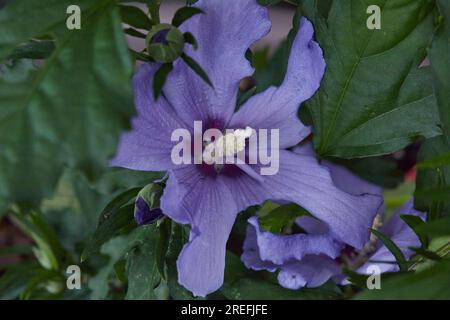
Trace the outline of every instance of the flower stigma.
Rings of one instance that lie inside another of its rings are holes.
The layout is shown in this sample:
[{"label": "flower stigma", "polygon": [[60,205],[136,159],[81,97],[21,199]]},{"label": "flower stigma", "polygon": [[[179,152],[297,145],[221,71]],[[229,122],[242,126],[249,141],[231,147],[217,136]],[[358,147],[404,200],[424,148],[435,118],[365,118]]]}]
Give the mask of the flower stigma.
[{"label": "flower stigma", "polygon": [[245,129],[227,130],[227,133],[224,135],[220,135],[216,140],[209,139],[205,141],[205,145],[204,150],[202,155],[205,162],[209,164],[215,164],[216,170],[220,170],[224,157],[228,158],[232,157],[245,149],[246,146],[245,141],[248,138],[253,134],[253,129],[247,126]]}]

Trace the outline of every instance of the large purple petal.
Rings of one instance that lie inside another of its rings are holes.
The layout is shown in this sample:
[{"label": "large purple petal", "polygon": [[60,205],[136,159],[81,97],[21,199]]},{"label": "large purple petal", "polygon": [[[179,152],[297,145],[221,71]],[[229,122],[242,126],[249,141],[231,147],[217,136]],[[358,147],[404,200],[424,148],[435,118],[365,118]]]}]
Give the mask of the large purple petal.
[{"label": "large purple petal", "polygon": [[226,244],[238,211],[234,200],[227,186],[219,179],[202,175],[196,166],[186,166],[186,167],[174,170],[170,174],[173,182],[169,181],[161,201],[161,207],[164,213],[178,222],[191,224],[191,231],[189,243],[185,245],[177,261],[179,283],[198,296],[204,296],[218,289],[222,285],[224,276]]},{"label": "large purple petal", "polygon": [[[338,165],[333,163],[329,161],[322,161],[322,165],[326,167],[330,170],[331,177],[335,186],[344,191],[355,195],[368,194],[372,194],[382,196],[384,189],[361,178],[343,166]],[[297,154],[307,156],[316,157],[316,154],[313,148],[313,144],[309,142],[295,148],[292,151]]]},{"label": "large purple petal", "polygon": [[312,288],[319,287],[335,275],[340,273],[340,267],[338,263],[329,257],[322,255],[308,255],[300,261],[295,261],[282,266],[279,274],[278,275],[278,280],[281,286],[289,289],[296,290],[305,287]]},{"label": "large purple petal", "polygon": [[381,197],[369,194],[358,196],[347,193],[335,187],[328,169],[320,166],[316,159],[310,156],[301,155],[288,151],[280,150],[279,172],[272,176],[264,176],[264,186],[267,191],[269,199],[278,200],[285,200],[297,203],[319,219],[326,223],[337,239],[356,248],[362,248],[369,238],[369,229],[372,225],[374,218],[382,204]]},{"label": "large purple petal", "polygon": [[[415,233],[400,217],[400,215],[412,215],[420,217],[424,221],[427,214],[414,209],[413,199],[411,199],[395,212],[386,224],[379,230],[388,236],[400,249],[408,260],[414,252],[408,248],[411,247],[420,247],[420,241]],[[380,268],[381,272],[391,272],[398,271],[399,267],[395,263],[396,259],[388,249],[378,240],[376,250],[369,258],[369,262],[366,263],[357,270],[360,273],[366,274],[367,270],[370,265],[376,265]],[[380,263],[381,261],[389,262],[391,263]]]},{"label": "large purple petal", "polygon": [[174,69],[170,74],[167,81],[171,85],[164,88],[165,95],[177,111],[182,112],[186,115],[185,119],[191,126],[195,120],[202,120],[223,126],[227,124],[234,110],[240,79],[252,75],[253,69],[245,57],[246,50],[255,42],[267,34],[271,26],[268,16],[267,9],[257,4],[256,0],[235,0],[231,1],[215,0],[200,0],[195,5],[206,13],[194,16],[181,26],[182,32],[190,32],[196,37],[199,46],[197,50],[187,49],[187,53],[196,60],[205,71],[214,85],[214,89],[207,84],[180,59],[175,62]]},{"label": "large purple petal", "polygon": [[171,137],[173,130],[186,127],[186,126],[163,97],[161,97],[155,102],[153,98],[152,84],[153,82],[153,76],[159,66],[158,64],[143,64],[133,79],[135,102],[138,113],[137,117],[132,120],[132,131],[122,134],[115,158],[111,162],[112,166],[124,167],[135,170],[152,171],[164,171],[174,167],[171,157],[172,146]]},{"label": "large purple petal", "polygon": [[280,148],[287,148],[296,144],[309,134],[309,128],[303,125],[297,116],[297,111],[301,103],[310,98],[318,89],[325,70],[325,63],[322,51],[317,43],[313,41],[313,25],[304,17],[301,21],[301,25],[292,47],[286,76],[283,83],[279,88],[271,87],[264,92],[254,96],[246,103],[239,110],[233,117],[230,123],[230,127],[235,128],[250,126],[254,129],[280,129]]}]

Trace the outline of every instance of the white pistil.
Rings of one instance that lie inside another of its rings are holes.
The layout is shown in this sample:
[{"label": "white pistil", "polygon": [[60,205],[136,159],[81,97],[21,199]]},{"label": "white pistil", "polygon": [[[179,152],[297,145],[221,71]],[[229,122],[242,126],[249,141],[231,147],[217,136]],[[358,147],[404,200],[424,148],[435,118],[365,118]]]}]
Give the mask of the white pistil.
[{"label": "white pistil", "polygon": [[237,154],[245,149],[245,140],[251,136],[253,132],[253,128],[247,127],[244,129],[238,129],[226,134],[221,136],[214,141],[208,143],[204,149],[203,154],[203,160],[208,163],[214,163],[218,159],[223,159],[223,157],[231,157]]}]

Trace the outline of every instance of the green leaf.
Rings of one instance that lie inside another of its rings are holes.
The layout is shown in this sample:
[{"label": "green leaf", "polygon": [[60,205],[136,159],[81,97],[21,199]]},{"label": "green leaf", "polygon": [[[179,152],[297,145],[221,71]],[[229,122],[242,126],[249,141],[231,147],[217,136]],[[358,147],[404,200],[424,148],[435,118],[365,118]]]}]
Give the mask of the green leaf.
[{"label": "green leaf", "polygon": [[36,243],[37,247],[34,252],[41,265],[46,269],[53,270],[58,270],[64,257],[65,253],[54,230],[52,228],[43,218],[40,214],[33,212],[25,214],[15,212],[10,216],[14,223]]},{"label": "green leaf", "polygon": [[152,27],[152,22],[144,12],[137,7],[129,5],[120,5],[120,12],[122,20],[125,24],[127,24],[132,27],[139,29],[143,29],[148,30]]},{"label": "green leaf", "polygon": [[[65,23],[67,6],[73,2],[64,0],[41,2],[25,0],[11,3],[0,14],[2,29],[0,40],[0,57],[8,54],[17,44],[50,28],[56,39],[56,49],[42,67],[36,68],[29,64],[19,72],[9,70],[0,74],[0,144],[2,151],[0,155],[0,198],[27,206],[37,205],[43,197],[49,196],[53,191],[65,165],[81,168],[91,179],[97,177],[108,165],[108,161],[114,154],[120,133],[129,127],[129,119],[134,112],[130,80],[133,69],[124,37],[118,10],[113,0],[91,1],[79,1],[82,9],[82,30],[67,30]],[[27,16],[27,19],[17,19],[18,16]]]},{"label": "green leaf", "polygon": [[192,58],[184,53],[181,56],[181,57],[186,64],[210,86],[213,88],[214,87],[211,81],[206,73],[196,61]]},{"label": "green leaf", "polygon": [[101,246],[100,253],[109,257],[108,263],[93,277],[89,280],[88,287],[92,290],[91,299],[97,300],[98,299],[105,299],[109,293],[110,276],[114,273],[115,267],[119,261],[132,252],[135,248],[140,247],[148,243],[152,243],[152,240],[155,234],[154,231],[155,226],[149,225],[151,226],[142,226],[133,230],[131,233],[113,238],[108,241]]},{"label": "green leaf", "polygon": [[158,225],[159,235],[158,239],[156,243],[155,253],[155,257],[157,269],[162,279],[166,280],[165,269],[166,256],[168,249],[171,233],[171,221],[168,219],[163,219]]},{"label": "green leaf", "polygon": [[[415,206],[421,211],[428,213],[429,220],[433,220],[450,215],[450,165],[443,165],[443,166],[427,168],[419,168],[416,181],[415,202]],[[432,159],[443,154],[450,152],[450,142],[446,137],[442,136],[427,141],[423,144],[419,153],[418,158],[419,163]]]},{"label": "green leaf", "polygon": [[426,248],[428,247],[428,240],[426,236],[423,232],[420,231],[420,228],[424,226],[426,224],[422,219],[417,216],[409,215],[405,215],[401,214],[400,217],[416,234],[418,237],[423,247]]},{"label": "green leaf", "polygon": [[260,217],[259,221],[261,229],[273,233],[282,233],[286,228],[291,227],[294,222],[295,218],[299,217],[303,215],[310,215],[306,210],[295,204],[291,203],[291,204],[282,205],[273,210],[261,217]]},{"label": "green leaf", "polygon": [[388,237],[379,231],[374,229],[371,229],[371,231],[386,247],[393,255],[395,258],[397,263],[400,268],[400,271],[407,271],[407,268],[408,264],[406,259],[399,247]]},{"label": "green leaf", "polygon": [[55,45],[54,41],[49,40],[39,41],[32,40],[15,49],[12,53],[8,58],[13,59],[45,59],[49,57],[55,49]]},{"label": "green leaf", "polygon": [[37,270],[27,284],[23,291],[21,292],[20,297],[21,300],[40,299],[41,295],[44,297],[41,299],[48,299],[52,296],[56,298],[63,288],[63,284],[64,278],[60,273],[43,269],[44,270]]},{"label": "green leaf", "polygon": [[320,156],[332,156],[350,158],[387,154],[399,150],[420,137],[429,138],[440,134],[439,119],[429,69],[419,67],[425,55],[425,48],[431,40],[433,33],[433,3],[427,0],[409,1],[376,0],[370,4],[379,6],[382,10],[382,21],[381,30],[370,30],[365,23],[369,16],[366,12],[368,4],[360,0],[333,1],[327,18],[321,17],[316,8],[317,1],[306,0],[303,8],[305,13],[315,22],[316,36],[327,59],[327,69],[318,94],[307,103],[314,123],[314,145]]},{"label": "green leaf", "polygon": [[92,292],[91,294],[91,298],[96,300],[101,299],[105,299],[108,293],[109,289],[109,283],[108,279],[110,275],[114,270],[114,266],[123,256],[129,249],[130,243],[130,239],[132,238],[132,234],[127,236],[120,236],[112,239],[105,243],[101,248],[100,252],[105,255],[109,257],[108,263],[93,277],[89,281],[88,285]]},{"label": "green leaf", "polygon": [[418,231],[427,235],[431,237],[450,236],[450,217],[448,217],[441,219],[432,221],[418,227]]},{"label": "green leaf", "polygon": [[97,228],[84,250],[81,256],[81,261],[85,260],[92,254],[98,251],[103,244],[110,239],[118,235],[122,231],[133,225],[134,225],[134,202],[129,204],[136,196],[141,189],[140,187],[125,191],[113,199],[104,209],[100,215]]},{"label": "green leaf", "polygon": [[193,16],[198,14],[202,14],[205,13],[201,9],[194,7],[183,7],[179,9],[178,9],[175,14],[172,20],[172,24],[176,27],[178,27],[184,22]]},{"label": "green leaf", "polygon": [[[254,52],[252,62],[256,70],[254,75],[256,83],[257,92],[262,92],[271,86],[279,86],[283,82],[287,67],[290,49],[291,45],[291,41],[285,40],[277,47],[272,57],[269,58],[269,52],[268,48]],[[295,33],[295,30],[290,32]]]},{"label": "green leaf", "polygon": [[417,164],[417,169],[437,168],[446,166],[450,166],[450,153],[443,153],[445,154],[440,154],[430,159],[426,160],[423,161]]},{"label": "green leaf", "polygon": [[144,226],[142,232],[143,239],[140,244],[135,246],[128,255],[126,267],[128,278],[128,287],[126,295],[126,299],[131,300],[144,300],[157,299],[154,290],[160,282],[161,278],[160,273],[158,270],[158,247],[156,244],[159,238],[159,229],[154,225],[150,225],[148,226]]},{"label": "green leaf", "polygon": [[[343,268],[342,272],[347,276],[348,281],[349,281],[353,284],[361,288],[367,288],[367,281],[370,276],[371,275],[361,274],[347,268]],[[383,280],[393,276],[399,274],[399,272],[386,272],[382,274],[382,278]]]},{"label": "green leaf", "polygon": [[16,245],[8,247],[0,248],[0,256],[15,255],[28,254],[32,253],[32,246],[30,245]]},{"label": "green leaf", "polygon": [[161,65],[161,66],[156,72],[154,76],[153,85],[153,96],[155,101],[156,101],[162,92],[165,83],[167,79],[168,74],[173,70],[173,66],[172,63],[166,63]]},{"label": "green leaf", "polygon": [[24,262],[15,264],[13,268],[10,268],[0,276],[0,300],[9,300],[17,298],[25,288],[27,284],[38,271],[44,270],[35,262]]},{"label": "green leaf", "polygon": [[128,28],[124,29],[124,32],[129,35],[135,37],[143,39],[147,38],[146,37],[146,35],[140,32],[135,29],[131,28]]},{"label": "green leaf", "polygon": [[425,142],[420,151],[417,180],[417,186],[415,196],[415,203],[418,208],[429,213],[429,219],[433,220],[450,215],[450,164],[449,160],[450,148],[450,64],[449,60],[450,54],[450,49],[448,41],[450,34],[450,6],[448,1],[437,1],[441,13],[440,25],[433,40],[429,55],[433,77],[434,88],[436,92],[442,126],[444,132],[443,136]]},{"label": "green leaf", "polygon": [[239,91],[238,98],[238,100],[236,104],[236,111],[249,99],[257,92],[257,87],[255,86],[244,92]]},{"label": "green leaf", "polygon": [[163,0],[142,0],[147,4],[152,21],[156,24],[159,24],[160,22],[160,16],[159,12],[161,3]]},{"label": "green leaf", "polygon": [[258,0],[257,3],[263,6],[271,6],[279,3],[283,0]]},{"label": "green leaf", "polygon": [[445,135],[447,136],[447,140],[450,145],[450,59],[450,48],[448,40],[450,36],[450,3],[445,0],[439,0],[437,1],[441,16],[443,15],[440,27],[436,33],[433,39],[432,45],[429,51],[429,57],[431,61],[431,67],[434,79],[434,87],[437,94],[437,97],[441,119]]},{"label": "green leaf", "polygon": [[[12,53],[14,49],[22,43],[32,38],[50,34],[55,27],[65,27],[66,20],[68,16],[66,13],[67,7],[73,3],[73,1],[67,0],[49,0],[45,1],[23,0],[21,1],[10,1],[0,12],[0,24],[2,31],[0,34],[0,62]],[[81,9],[81,14],[84,18],[89,10],[97,6],[100,1],[82,0],[78,0],[77,3]],[[18,19],[24,15],[28,19]]]},{"label": "green leaf", "polygon": [[171,226],[171,232],[170,239],[168,245],[166,257],[167,275],[167,281],[169,289],[170,296],[174,299],[179,300],[190,300],[194,299],[191,293],[186,289],[178,283],[178,273],[177,269],[176,262],[181,251],[183,247],[188,241],[188,233],[185,228],[185,227],[172,222]]},{"label": "green leaf", "polygon": [[442,259],[438,254],[432,251],[426,249],[420,248],[409,248],[417,254],[421,255],[421,256],[434,261],[438,261]]},{"label": "green leaf", "polygon": [[189,32],[185,32],[183,35],[184,39],[185,42],[191,44],[193,46],[194,50],[197,50],[198,48],[198,44],[196,39],[193,35],[193,34]]},{"label": "green leaf", "polygon": [[450,259],[444,259],[430,267],[420,272],[399,275],[382,282],[381,290],[373,290],[365,291],[355,297],[358,299],[414,299],[427,299],[431,300],[442,299],[450,299],[450,290],[448,289],[450,286]]}]

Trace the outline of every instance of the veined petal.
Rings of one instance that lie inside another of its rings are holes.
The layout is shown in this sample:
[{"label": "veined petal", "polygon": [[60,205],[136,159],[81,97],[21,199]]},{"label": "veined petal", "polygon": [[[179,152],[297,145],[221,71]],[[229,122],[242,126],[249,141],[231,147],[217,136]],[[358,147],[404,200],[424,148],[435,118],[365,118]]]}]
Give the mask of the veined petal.
[{"label": "veined petal", "polygon": [[152,171],[164,171],[175,167],[171,159],[171,152],[174,144],[170,141],[173,130],[186,127],[186,126],[168,103],[162,95],[156,102],[153,98],[153,88],[152,90],[153,77],[159,66],[158,64],[143,64],[137,73],[134,77],[133,82],[136,108],[139,114],[132,120],[132,128],[129,132],[122,134],[115,158],[111,161],[111,165],[135,170]]},{"label": "veined petal", "polygon": [[248,100],[233,117],[230,123],[230,127],[234,128],[250,126],[254,129],[280,129],[280,148],[287,148],[296,144],[305,138],[309,133],[309,128],[303,125],[296,115],[300,104],[310,98],[318,89],[325,70],[325,62],[322,51],[318,44],[312,40],[314,32],[312,24],[306,19],[302,17],[300,28],[292,46],[287,72],[284,80],[280,88],[272,87],[261,93],[256,95]]},{"label": "veined petal", "polygon": [[195,5],[206,13],[194,16],[181,26],[182,32],[191,32],[197,40],[199,46],[197,51],[187,47],[186,52],[197,61],[212,81],[214,88],[212,88],[206,83],[180,59],[175,62],[174,70],[170,73],[167,82],[171,85],[164,88],[165,95],[177,111],[184,114],[186,122],[192,124],[196,120],[219,122],[223,127],[227,124],[234,110],[240,80],[253,74],[253,69],[245,57],[246,50],[255,42],[263,37],[269,32],[271,24],[268,15],[267,8],[258,5],[256,0],[235,0],[231,1],[215,0],[199,0]]},{"label": "veined petal", "polygon": [[270,261],[263,261],[260,256],[259,247],[257,240],[257,232],[255,227],[251,224],[247,225],[246,235],[243,247],[243,252],[240,258],[247,268],[258,271],[265,270],[271,272],[275,272],[279,266]]},{"label": "veined petal", "polygon": [[[343,166],[338,165],[329,161],[322,161],[321,164],[329,169],[333,181],[336,186],[340,189],[344,191],[355,195],[368,194],[372,194],[382,196],[383,192],[383,188],[367,181],[361,178]],[[305,156],[310,156],[315,158],[316,154],[313,148],[313,144],[310,142],[300,145],[302,146],[295,147],[292,151],[297,154]]]},{"label": "veined petal", "polygon": [[304,287],[313,288],[320,286],[337,274],[339,274],[341,269],[338,263],[334,260],[327,256],[321,255],[308,255],[300,261],[291,262],[281,267],[281,271],[278,275],[278,280],[281,286],[289,289],[296,290]]},{"label": "veined petal", "polygon": [[372,225],[374,218],[382,204],[382,197],[367,194],[359,196],[347,193],[337,188],[334,184],[328,169],[321,166],[315,158],[298,154],[288,151],[280,150],[279,170],[277,174],[264,177],[265,181],[264,185],[269,198],[275,200],[285,200],[297,203],[317,218],[326,223],[337,239],[356,248],[362,248],[369,238],[369,229]]},{"label": "veined petal", "polygon": [[178,274],[178,282],[197,296],[204,296],[220,288],[223,283],[224,275],[226,244],[238,211],[234,200],[227,186],[219,179],[201,174],[195,166],[187,166],[180,169],[173,170],[161,201],[161,207],[164,213],[176,221],[191,224],[191,230],[189,243],[185,245],[177,260]]},{"label": "veined petal", "polygon": [[306,234],[298,234],[288,235],[274,234],[260,229],[257,217],[251,217],[249,220],[249,224],[253,227],[256,232],[256,238],[259,250],[259,255],[261,260],[271,262],[278,265],[282,265],[291,260],[300,260],[309,254],[324,254],[333,258],[337,257],[343,245],[335,241],[330,233]]}]

